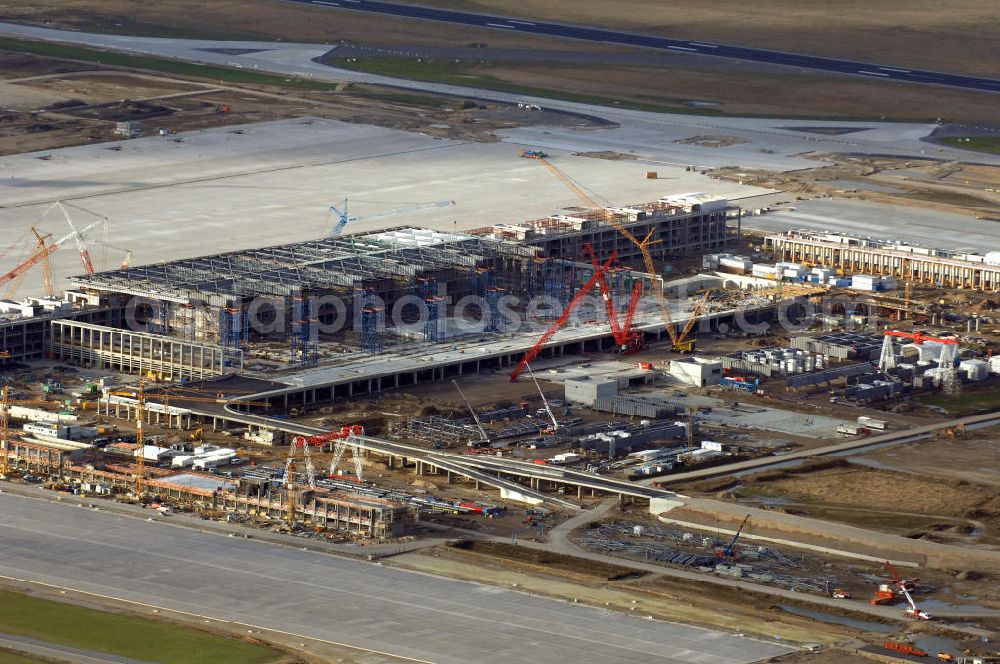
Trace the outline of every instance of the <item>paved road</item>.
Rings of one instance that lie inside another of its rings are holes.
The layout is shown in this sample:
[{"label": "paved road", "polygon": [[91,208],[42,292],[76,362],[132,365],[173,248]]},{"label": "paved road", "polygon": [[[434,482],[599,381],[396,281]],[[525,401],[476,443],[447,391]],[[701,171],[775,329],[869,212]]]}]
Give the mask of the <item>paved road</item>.
[{"label": "paved road", "polygon": [[86,650],[9,634],[0,634],[0,648],[5,648],[20,653],[48,658],[47,660],[77,664],[153,664],[153,663]]},{"label": "paved road", "polygon": [[[972,154],[979,163],[1000,164],[1000,156],[930,145],[922,139],[939,127],[933,124],[837,121],[820,123],[849,131],[843,135],[816,134],[809,129],[818,123],[814,120],[788,120],[695,116],[637,111],[447,84],[416,81],[330,67],[315,61],[330,52],[330,47],[322,44],[174,39],[83,33],[0,22],[0,35],[77,44],[222,66],[246,68],[320,80],[360,82],[506,103],[527,102],[540,104],[547,109],[599,117],[615,124],[599,131],[543,124],[497,131],[502,141],[516,146],[555,151],[587,152],[608,150],[641,155],[647,167],[696,165],[699,170],[738,164],[748,168],[783,170],[814,167],[816,162],[802,155],[815,152],[844,152],[922,157],[930,155],[937,159],[968,160]],[[679,142],[704,133],[719,133],[747,139],[746,143],[716,150]],[[223,54],[211,50],[222,47],[247,49],[244,55]],[[143,168],[144,179],[149,179],[149,168]]]},{"label": "paved road", "polygon": [[472,583],[457,581],[311,552],[218,536],[115,515],[2,494],[0,500],[5,526],[0,545],[0,574],[260,627],[424,661],[445,662],[503,662],[520,661],[577,662],[738,663],[755,661],[788,652],[787,647],[689,626],[650,620]]},{"label": "paved road", "polygon": [[749,470],[755,470],[796,460],[824,456],[838,456],[847,452],[858,452],[865,448],[890,444],[902,444],[930,437],[934,433],[960,425],[969,428],[979,428],[1000,423],[1000,411],[986,414],[963,417],[890,433],[868,437],[863,437],[818,448],[808,449],[777,456],[769,456],[746,461],[637,481],[638,484],[649,485],[672,484],[678,482],[732,474]]},{"label": "paved road", "polygon": [[560,37],[593,42],[610,43],[683,53],[750,61],[808,69],[914,83],[942,85],[980,91],[1000,92],[1000,80],[956,74],[904,68],[816,56],[706,42],[683,40],[582,26],[539,21],[531,21],[412,5],[405,5],[369,0],[289,0],[295,2],[322,7],[360,11],[514,32]]}]

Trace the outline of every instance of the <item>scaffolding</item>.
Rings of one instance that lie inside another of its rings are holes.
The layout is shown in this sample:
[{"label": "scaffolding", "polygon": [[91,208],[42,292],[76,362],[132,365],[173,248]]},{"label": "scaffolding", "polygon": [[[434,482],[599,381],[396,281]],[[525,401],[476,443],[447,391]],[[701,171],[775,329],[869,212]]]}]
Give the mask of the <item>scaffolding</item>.
[{"label": "scaffolding", "polygon": [[292,312],[292,323],[289,337],[290,341],[290,362],[310,366],[318,363],[318,341],[316,323],[316,315],[311,298],[298,293],[291,298]]},{"label": "scaffolding", "polygon": [[444,300],[438,293],[438,282],[434,278],[423,276],[417,276],[413,288],[414,292],[421,301],[420,319],[423,323],[423,336],[426,341],[439,341],[441,337],[441,329],[442,321],[440,315]]},{"label": "scaffolding", "polygon": [[249,317],[237,306],[228,306],[220,309],[219,336],[219,342],[222,347],[228,349],[237,349],[246,348],[249,340]]},{"label": "scaffolding", "polygon": [[383,344],[385,332],[385,318],[384,309],[374,289],[358,287],[355,291],[355,304],[358,309],[357,317],[360,321],[361,348],[370,355],[382,354],[383,350]]},{"label": "scaffolding", "polygon": [[500,314],[500,301],[506,293],[506,289],[500,286],[496,270],[481,267],[476,270],[475,277],[476,281],[475,291],[480,298],[484,326],[483,331],[493,333],[503,333],[506,328],[506,319]]},{"label": "scaffolding", "polygon": [[170,324],[171,302],[164,300],[158,301],[158,321],[155,332],[164,335],[168,335],[170,331]]}]

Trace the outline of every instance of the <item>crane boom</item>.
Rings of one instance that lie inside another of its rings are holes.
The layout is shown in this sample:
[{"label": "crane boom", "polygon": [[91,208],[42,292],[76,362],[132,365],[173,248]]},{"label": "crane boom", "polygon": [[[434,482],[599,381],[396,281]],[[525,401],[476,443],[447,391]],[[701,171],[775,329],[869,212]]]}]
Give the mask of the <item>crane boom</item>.
[{"label": "crane boom", "polygon": [[526,363],[526,367],[541,397],[545,409],[552,424],[552,432],[558,431],[560,427],[555,417],[548,401],[540,387],[536,377],[531,369],[529,364]]},{"label": "crane boom", "polygon": [[[689,346],[686,341],[687,337],[697,322],[699,316],[703,311],[712,292],[709,288],[705,293],[702,299],[697,303],[690,316],[685,326],[677,337],[676,346],[680,346],[682,350]],[[689,349],[693,349],[693,342],[691,342]]]},{"label": "crane boom", "polygon": [[649,247],[660,242],[660,240],[651,241],[653,230],[641,241],[624,226],[614,215],[610,213],[556,166],[548,161],[544,155],[528,151],[522,151],[522,156],[534,159],[541,163],[584,203],[591,208],[603,211],[603,218],[640,250],[646,272],[653,278],[661,282],[658,287],[654,284],[655,292],[665,328],[671,340],[674,350],[681,350],[683,345],[676,332],[663,291],[662,278],[657,272]]},{"label": "crane boom", "polygon": [[[622,345],[625,341],[618,320],[613,299],[606,279],[602,277],[598,282],[599,290],[606,309],[606,313],[614,340],[615,339],[616,344]],[[585,243],[582,250],[589,255],[592,264],[595,270],[598,270],[600,266],[599,260],[590,243]]]},{"label": "crane boom", "polygon": [[455,385],[462,399],[469,410],[481,436],[481,441],[488,442],[489,439],[484,429],[478,416],[463,392],[456,380],[450,381]]},{"label": "crane boom", "polygon": [[[605,306],[607,316],[613,337],[620,351],[624,353],[639,346],[641,342],[639,333],[632,327],[639,299],[642,293],[643,287],[642,281],[638,281],[634,284],[624,323],[619,324],[614,302],[606,279],[602,277],[598,282],[599,287]],[[600,266],[596,255],[591,244],[587,242],[583,248],[585,253],[589,254],[593,266],[596,271]]]},{"label": "crane boom", "polygon": [[730,542],[724,549],[725,557],[731,561],[733,558],[733,549],[743,529],[751,518],[751,514],[747,513],[739,528]]},{"label": "crane boom", "polygon": [[389,216],[431,208],[438,208],[456,206],[455,200],[438,201],[436,202],[417,204],[412,206],[385,211],[361,217],[351,217],[348,212],[349,199],[345,196],[344,202],[340,208],[330,205],[329,210],[338,217],[338,221],[329,237],[339,237],[348,223],[366,220],[371,220]]},{"label": "crane boom", "polygon": [[573,310],[579,303],[593,288],[599,279],[601,279],[617,257],[617,252],[613,250],[609,258],[580,289],[574,297],[566,306],[559,318],[551,324],[531,349],[525,355],[512,373],[510,378],[511,382],[515,382],[528,363],[536,358],[544,346],[559,329],[565,324]]},{"label": "crane boom", "polygon": [[[82,233],[77,229],[64,204],[60,201],[56,204],[59,208],[73,232],[73,238],[75,239],[86,274],[94,274],[95,270],[89,251],[84,241]],[[101,220],[106,224],[106,219]],[[94,227],[91,224],[88,229]]]},{"label": "crane boom", "polygon": [[[27,271],[36,264],[45,260],[63,244],[74,237],[77,233],[71,233],[42,248],[38,249],[24,261],[6,273],[0,276],[0,286],[8,283]],[[80,233],[84,233],[105,222],[102,220],[93,223],[85,227]]]}]

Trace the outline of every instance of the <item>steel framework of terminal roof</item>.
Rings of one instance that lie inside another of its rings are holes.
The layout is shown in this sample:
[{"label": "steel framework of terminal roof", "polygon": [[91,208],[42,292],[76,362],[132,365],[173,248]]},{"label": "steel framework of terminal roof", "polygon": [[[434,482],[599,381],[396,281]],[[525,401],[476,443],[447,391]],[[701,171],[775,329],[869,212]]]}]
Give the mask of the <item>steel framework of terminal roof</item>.
[{"label": "steel framework of terminal roof", "polygon": [[268,296],[285,297],[302,292],[349,290],[358,282],[383,279],[406,279],[437,270],[474,267],[494,257],[531,258],[538,249],[513,242],[459,233],[447,233],[402,225],[396,228],[191,258],[76,276],[70,279],[77,287],[185,303],[195,300],[224,306],[234,299]]}]

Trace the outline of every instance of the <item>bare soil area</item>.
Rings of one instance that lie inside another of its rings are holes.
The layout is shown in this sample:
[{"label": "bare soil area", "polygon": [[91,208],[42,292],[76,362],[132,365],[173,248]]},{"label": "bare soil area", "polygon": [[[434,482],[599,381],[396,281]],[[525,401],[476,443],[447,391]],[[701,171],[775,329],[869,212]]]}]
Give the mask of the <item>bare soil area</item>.
[{"label": "bare soil area", "polygon": [[713,176],[747,184],[778,189],[803,197],[822,196],[849,198],[968,214],[987,220],[1000,213],[1000,167],[924,159],[903,159],[850,155],[818,154],[811,157],[823,163],[815,168],[783,173],[733,168],[715,170]]},{"label": "bare soil area", "polygon": [[925,440],[898,447],[868,453],[862,457],[897,471],[911,473],[924,478],[938,478],[951,481],[966,481],[985,487],[1000,487],[1000,447],[997,443],[1000,432],[995,429],[972,432],[962,438]]},{"label": "bare soil area", "polygon": [[743,484],[732,490],[737,499],[759,501],[777,510],[841,522],[860,527],[938,541],[978,545],[995,544],[1000,534],[1000,496],[992,487],[973,484],[967,479],[929,478],[918,474],[832,461],[820,461],[797,468],[767,471],[743,478]]},{"label": "bare soil area", "polygon": [[587,124],[586,120],[549,112],[531,114],[517,113],[508,107],[419,94],[408,94],[368,85],[331,84],[329,91],[290,89],[274,86],[227,85],[171,76],[104,68],[50,57],[0,51],[0,95],[4,106],[0,111],[0,155],[46,150],[61,147],[118,140],[114,130],[118,121],[139,120],[146,135],[162,129],[170,133],[203,128],[312,116],[418,131],[437,136],[482,141],[493,141],[492,130],[535,122]]},{"label": "bare soil area", "polygon": [[847,58],[874,62],[996,76],[995,64],[1000,58],[1000,43],[996,38],[1000,25],[995,3],[990,0],[967,0],[949,5],[944,12],[940,3],[928,0],[900,3],[889,0],[823,0],[805,3],[794,0],[762,0],[752,3],[728,0],[707,3],[696,0],[622,0],[611,3],[594,0],[552,0],[542,3],[526,3],[515,0],[402,0],[414,4],[430,5],[462,10],[616,28],[675,37]]}]

